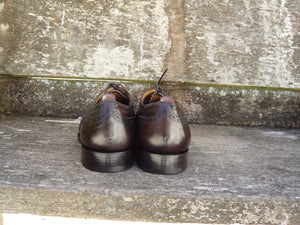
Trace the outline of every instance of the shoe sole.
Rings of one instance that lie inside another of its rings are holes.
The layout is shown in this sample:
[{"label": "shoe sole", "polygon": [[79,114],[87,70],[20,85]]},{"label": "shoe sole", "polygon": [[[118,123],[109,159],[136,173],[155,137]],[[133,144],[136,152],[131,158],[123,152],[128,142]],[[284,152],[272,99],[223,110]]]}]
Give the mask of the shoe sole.
[{"label": "shoe sole", "polygon": [[84,167],[92,171],[101,172],[113,173],[116,172],[124,171],[130,168],[133,164],[133,157],[134,159],[133,151],[132,149],[124,151],[112,153],[100,152],[94,151],[90,149],[88,149],[82,146],[81,157],[81,161]]},{"label": "shoe sole", "polygon": [[147,172],[159,174],[168,174],[168,175],[181,173],[182,172],[187,169],[188,150],[180,154],[168,155],[159,154],[151,153],[146,151],[140,150],[138,156],[138,161],[137,163],[139,167],[143,170]]}]

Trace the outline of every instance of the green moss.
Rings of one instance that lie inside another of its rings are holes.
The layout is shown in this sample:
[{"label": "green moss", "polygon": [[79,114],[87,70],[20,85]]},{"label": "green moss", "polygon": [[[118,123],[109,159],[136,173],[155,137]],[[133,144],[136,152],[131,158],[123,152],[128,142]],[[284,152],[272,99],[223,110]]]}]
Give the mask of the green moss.
[{"label": "green moss", "polygon": [[205,83],[197,83],[187,82],[183,84],[189,87],[212,87],[218,89],[240,90],[252,90],[267,91],[265,90],[272,91],[276,91],[274,92],[283,91],[289,91],[297,93],[300,93],[300,89],[292,88],[274,87],[259,86],[237,85],[223,84]]},{"label": "green moss", "polygon": [[[296,93],[300,93],[300,89],[294,88],[273,87],[259,86],[237,85],[226,84],[204,83],[189,82],[175,81],[164,81],[161,83],[165,86],[178,86],[182,87],[183,86],[189,88],[197,87],[202,88],[207,88],[212,87],[217,89],[238,90],[250,90],[267,91],[278,92],[287,91]],[[50,80],[69,81],[96,82],[115,83],[138,84],[151,85],[155,85],[156,81],[152,80],[146,80],[124,79],[98,78],[77,77],[59,76],[45,76],[23,75],[0,75],[0,78],[6,78],[8,77],[16,79],[42,80]]]}]

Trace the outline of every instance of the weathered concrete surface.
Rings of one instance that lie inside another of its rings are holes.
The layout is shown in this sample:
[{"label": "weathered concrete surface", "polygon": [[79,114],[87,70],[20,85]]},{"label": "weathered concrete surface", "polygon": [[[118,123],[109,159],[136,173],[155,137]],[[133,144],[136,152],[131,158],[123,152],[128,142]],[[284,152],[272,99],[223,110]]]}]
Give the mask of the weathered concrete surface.
[{"label": "weathered concrete surface", "polygon": [[[4,15],[7,30],[2,32],[14,38],[12,45],[2,47],[7,48],[14,46],[4,62],[5,69],[8,73],[17,74],[52,75],[102,77],[127,78],[138,78],[132,74],[138,74],[142,78],[147,79],[161,73],[161,68],[164,68],[164,60],[170,47],[168,15],[166,14],[164,1],[83,1],[79,0],[66,2],[66,1],[45,0],[39,1],[5,1],[3,9],[0,13]],[[11,43],[9,39],[7,44]]]},{"label": "weathered concrete surface", "polygon": [[[188,121],[192,123],[205,124],[240,125],[279,127],[300,128],[300,94],[299,89],[262,88],[243,86],[212,85],[185,83],[166,83],[162,84],[165,92],[179,101],[186,109],[186,114]],[[68,79],[46,78],[40,77],[18,78],[5,76],[0,79],[0,115],[46,116],[72,118],[77,118],[85,113],[93,104],[97,95],[106,88],[109,82],[114,82],[123,84],[133,96],[134,104],[138,104],[139,98],[144,91],[151,88],[155,85],[154,82],[145,82],[125,80],[110,80]]]},{"label": "weathered concrete surface", "polygon": [[30,1],[2,1],[0,3],[0,67],[3,73],[17,75],[48,75],[77,77],[118,78],[145,80],[157,78],[167,66],[170,70],[169,80],[180,80],[192,82],[198,82],[295,88],[300,88],[300,30],[299,26],[300,10],[300,0],[254,0],[220,1],[216,0],[202,1],[195,0],[141,1],[135,0],[113,1],[56,1],[52,0]]},{"label": "weathered concrete surface", "polygon": [[112,174],[90,172],[81,166],[80,159],[80,145],[77,140],[78,121],[52,118],[23,118],[5,117],[0,120],[0,213],[26,213],[40,215],[143,221],[178,222],[187,222],[232,224],[236,223],[247,224],[300,224],[300,163],[300,131],[293,130],[191,125],[192,135],[192,142],[190,148],[188,169],[184,173],[172,176],[165,176],[146,173],[134,166],[128,171]]},{"label": "weathered concrete surface", "polygon": [[249,85],[285,87],[300,87],[300,52],[299,50],[300,38],[299,20],[300,16],[300,0],[275,1],[263,0],[247,1],[249,0],[224,1],[212,0],[208,1],[188,0],[185,5],[186,12],[187,56],[187,72],[193,79],[208,82],[243,84]]},{"label": "weathered concrete surface", "polygon": [[76,192],[70,191],[51,191],[44,189],[32,189],[0,188],[1,196],[6,196],[6,199],[0,199],[1,203],[0,210],[6,213],[25,213],[37,215],[70,217],[77,218],[86,218],[106,220],[139,221],[148,222],[148,221],[182,223],[189,222],[193,223],[218,224],[262,224],[275,225],[282,224],[295,225],[299,224],[299,200],[286,200],[282,199],[278,200],[246,199],[230,199],[192,198],[164,197],[160,196],[156,197],[130,196],[92,195],[83,191]]}]

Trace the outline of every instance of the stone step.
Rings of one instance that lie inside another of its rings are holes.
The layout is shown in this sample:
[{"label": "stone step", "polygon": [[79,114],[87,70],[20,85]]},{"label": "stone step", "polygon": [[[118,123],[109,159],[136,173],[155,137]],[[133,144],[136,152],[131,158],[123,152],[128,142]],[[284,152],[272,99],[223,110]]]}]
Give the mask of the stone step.
[{"label": "stone step", "polygon": [[80,145],[77,140],[79,120],[41,117],[2,117],[0,120],[0,214],[21,213],[46,216],[55,216],[104,220],[186,223],[227,224],[300,224],[300,130],[295,130],[207,125],[191,124],[192,140],[190,148],[188,169],[181,174],[169,176],[151,174],[142,171],[135,165],[127,171],[112,174],[92,172],[82,167],[80,160]]},{"label": "stone step", "polygon": [[[172,96],[181,103],[186,110],[186,115],[189,123],[206,124],[260,126],[294,128],[300,128],[300,89],[245,86],[213,84],[178,82],[173,82],[166,79],[162,86],[166,93]],[[94,103],[96,97],[100,91],[105,89],[109,83],[114,83],[123,84],[133,96],[134,104],[137,105],[141,94],[155,85],[155,81],[101,79],[62,77],[15,76],[9,75],[0,75],[0,114],[20,116],[43,116],[67,118],[77,118],[85,113],[90,106]]]}]

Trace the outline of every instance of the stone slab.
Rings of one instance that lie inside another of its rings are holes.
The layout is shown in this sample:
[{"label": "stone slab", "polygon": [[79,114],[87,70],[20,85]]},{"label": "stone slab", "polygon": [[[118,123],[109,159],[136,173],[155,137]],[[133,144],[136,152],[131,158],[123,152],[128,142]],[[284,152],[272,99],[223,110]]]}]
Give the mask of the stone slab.
[{"label": "stone slab", "polygon": [[[300,89],[272,88],[262,87],[207,84],[200,83],[172,82],[166,76],[166,82],[163,82],[163,88],[167,94],[175,98],[187,109],[186,114],[189,123],[208,124],[238,125],[257,126],[280,127],[300,128]],[[134,103],[137,106],[142,93],[149,89],[154,87],[156,80],[152,80],[146,82],[133,80],[93,79],[50,77],[22,76],[16,76],[2,75],[0,78],[0,115],[47,116],[54,117],[77,118],[85,113],[93,104],[100,91],[103,91],[109,83],[115,83],[122,84],[132,95]]]},{"label": "stone slab", "polygon": [[112,174],[91,172],[82,167],[80,160],[80,144],[76,141],[79,120],[51,118],[5,117],[0,120],[0,213],[25,213],[41,215],[120,220],[170,222],[177,222],[261,224],[300,224],[300,163],[300,130],[293,130],[203,125],[191,125],[192,135],[192,142],[190,148],[188,169],[183,173],[171,176],[156,175],[144,172],[134,165],[131,169],[124,172]]},{"label": "stone slab", "polygon": [[9,1],[2,1],[2,6],[0,24],[5,24],[0,32],[0,46],[3,50],[0,54],[2,58],[1,66],[7,72],[13,74],[27,75],[32,74],[37,75],[84,76],[103,78],[128,78],[137,79],[137,74],[141,78],[147,79],[160,74],[165,65],[165,59],[170,47],[169,24],[164,2],[151,0],[152,1],[84,1],[78,0],[70,2],[51,0],[29,1],[18,0],[13,2]]},{"label": "stone slab", "polygon": [[0,1],[0,73],[7,73],[17,75],[59,76],[146,80],[158,78],[164,68],[169,67],[171,80],[176,81],[196,82],[293,88],[300,88],[300,35],[299,30],[300,0],[275,1],[261,0],[244,1],[246,0],[227,1],[211,0],[207,1],[191,0],[175,0],[159,1],[151,0],[97,1],[93,0],[87,1],[75,0],[71,2],[60,0],[36,0],[31,1],[17,0],[13,1],[4,0]]},{"label": "stone slab", "polygon": [[299,32],[300,0],[273,1],[263,0],[248,1],[242,0],[228,1],[211,0],[207,1],[189,0],[185,2],[186,22],[185,27],[187,48],[186,46],[186,60],[187,74],[194,79],[203,82],[252,85],[257,86],[289,87],[300,88],[300,52],[299,50],[300,38]]}]

